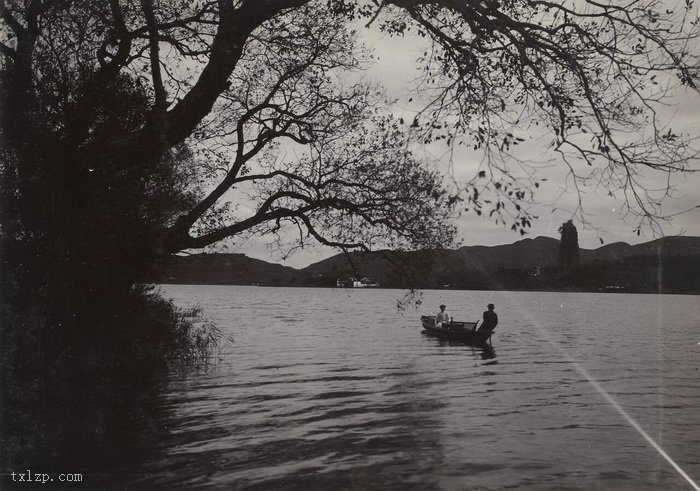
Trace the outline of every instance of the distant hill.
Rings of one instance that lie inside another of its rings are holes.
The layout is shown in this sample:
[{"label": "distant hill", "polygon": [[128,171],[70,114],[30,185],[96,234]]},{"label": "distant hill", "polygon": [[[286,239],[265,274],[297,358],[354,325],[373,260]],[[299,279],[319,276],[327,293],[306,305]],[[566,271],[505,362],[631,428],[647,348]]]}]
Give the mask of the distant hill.
[{"label": "distant hill", "polygon": [[173,256],[164,267],[158,281],[162,283],[191,284],[221,284],[244,285],[258,284],[286,286],[293,285],[299,273],[296,269],[247,257],[243,254],[196,254],[185,256]]},{"label": "distant hill", "polygon": [[612,243],[593,250],[581,250],[582,254],[582,260],[585,262],[591,262],[597,260],[617,261],[636,256],[643,256],[664,258],[668,259],[686,257],[693,257],[700,256],[700,237],[696,237],[677,236],[675,237],[665,237],[648,242],[636,245],[632,245],[622,242]]},{"label": "distant hill", "polygon": [[528,268],[557,266],[558,257],[559,240],[547,237],[539,237],[532,239],[528,238],[516,242],[512,244],[489,247],[485,246],[464,246],[457,251],[463,259],[465,265],[470,268],[491,270],[503,268]]},{"label": "distant hill", "polygon": [[337,279],[351,276],[368,276],[383,287],[410,288],[499,289],[597,291],[602,290],[640,292],[700,293],[700,237],[666,237],[642,244],[632,245],[621,242],[605,245],[598,249],[580,249],[580,265],[576,270],[560,271],[558,267],[559,240],[546,237],[520,240],[512,244],[495,246],[468,246],[453,250],[442,250],[403,252],[386,251],[350,253],[349,257],[341,253],[299,270],[250,258],[240,254],[203,254],[175,258],[164,270],[160,281],[169,283],[254,284],[277,286],[335,286]]}]

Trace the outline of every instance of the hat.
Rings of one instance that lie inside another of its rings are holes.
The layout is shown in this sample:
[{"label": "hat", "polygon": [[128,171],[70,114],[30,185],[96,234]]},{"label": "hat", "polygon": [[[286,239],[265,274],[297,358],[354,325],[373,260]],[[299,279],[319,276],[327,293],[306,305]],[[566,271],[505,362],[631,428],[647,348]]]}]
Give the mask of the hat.
[{"label": "hat", "polygon": [[491,303],[487,305],[487,308],[491,309],[495,308],[494,304]]}]

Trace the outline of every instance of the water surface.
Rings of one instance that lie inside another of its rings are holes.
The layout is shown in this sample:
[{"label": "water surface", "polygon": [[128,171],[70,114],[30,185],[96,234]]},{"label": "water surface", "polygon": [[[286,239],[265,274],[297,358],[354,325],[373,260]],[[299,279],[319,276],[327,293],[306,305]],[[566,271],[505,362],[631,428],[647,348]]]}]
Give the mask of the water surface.
[{"label": "water surface", "polygon": [[[586,377],[592,378],[696,482],[700,480],[700,430],[698,377],[700,366],[700,301],[694,296],[518,292],[425,291],[422,306],[396,311],[402,291],[168,285],[163,291],[180,305],[197,304],[235,342],[211,368],[174,372],[162,389],[157,450],[130,482],[134,487],[252,489],[692,489],[689,483],[644,439]],[[477,320],[492,301],[501,320],[493,340],[498,364],[484,365],[478,352],[469,347],[446,344],[421,333],[419,317],[445,303],[456,320]]]}]

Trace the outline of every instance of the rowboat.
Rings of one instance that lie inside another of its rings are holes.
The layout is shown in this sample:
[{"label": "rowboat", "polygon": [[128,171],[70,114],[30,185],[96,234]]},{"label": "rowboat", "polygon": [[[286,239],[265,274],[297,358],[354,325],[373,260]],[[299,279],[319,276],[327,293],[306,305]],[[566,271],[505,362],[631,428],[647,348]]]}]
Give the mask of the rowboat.
[{"label": "rowboat", "polygon": [[471,322],[454,321],[444,324],[440,327],[435,327],[435,316],[424,316],[420,316],[422,325],[426,333],[446,340],[463,342],[468,344],[477,345],[484,345],[491,339],[492,331],[476,331],[479,321]]}]

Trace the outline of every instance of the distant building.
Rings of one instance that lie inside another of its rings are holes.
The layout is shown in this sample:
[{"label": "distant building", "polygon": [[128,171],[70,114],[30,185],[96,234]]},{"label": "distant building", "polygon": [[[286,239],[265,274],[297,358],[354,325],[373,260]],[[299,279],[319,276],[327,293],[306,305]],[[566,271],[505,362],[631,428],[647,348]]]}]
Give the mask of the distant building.
[{"label": "distant building", "polygon": [[605,292],[623,292],[627,289],[626,288],[625,286],[617,285],[606,285],[598,288],[598,291]]},{"label": "distant building", "polygon": [[380,287],[379,283],[372,281],[369,277],[365,277],[358,279],[352,276],[345,278],[338,278],[336,285],[337,287],[348,288],[359,288]]}]

